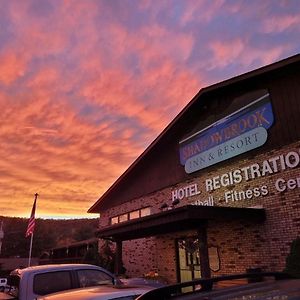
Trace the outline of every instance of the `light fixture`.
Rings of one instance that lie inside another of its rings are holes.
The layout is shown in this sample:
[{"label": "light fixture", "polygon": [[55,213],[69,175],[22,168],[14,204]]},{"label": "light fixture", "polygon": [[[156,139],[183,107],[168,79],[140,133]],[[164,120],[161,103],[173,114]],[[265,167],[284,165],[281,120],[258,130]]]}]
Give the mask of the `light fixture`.
[{"label": "light fixture", "polygon": [[178,198],[176,200],[175,198],[172,202],[172,205],[175,206],[178,204],[180,203],[178,202],[180,202]]},{"label": "light fixture", "polygon": [[162,209],[168,208],[168,207],[167,203],[163,203],[160,208],[160,209],[164,210]]}]

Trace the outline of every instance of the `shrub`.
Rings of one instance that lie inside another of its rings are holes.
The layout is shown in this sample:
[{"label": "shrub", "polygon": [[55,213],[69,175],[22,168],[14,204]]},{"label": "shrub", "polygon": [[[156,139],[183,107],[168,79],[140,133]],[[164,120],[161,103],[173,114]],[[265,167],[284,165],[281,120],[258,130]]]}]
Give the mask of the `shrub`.
[{"label": "shrub", "polygon": [[290,252],[286,259],[286,267],[284,271],[293,277],[298,278],[300,278],[300,237],[299,237],[293,241],[291,245]]}]

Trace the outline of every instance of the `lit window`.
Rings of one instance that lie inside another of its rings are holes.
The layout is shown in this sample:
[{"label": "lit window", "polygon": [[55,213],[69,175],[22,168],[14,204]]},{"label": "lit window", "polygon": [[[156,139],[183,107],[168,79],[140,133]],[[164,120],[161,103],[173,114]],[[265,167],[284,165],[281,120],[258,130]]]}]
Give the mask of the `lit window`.
[{"label": "lit window", "polygon": [[131,219],[135,219],[140,217],[140,213],[139,210],[134,211],[130,212],[129,217]]},{"label": "lit window", "polygon": [[140,210],[141,216],[142,217],[147,216],[151,214],[150,207],[146,207],[148,208],[144,208]]},{"label": "lit window", "polygon": [[123,214],[119,216],[119,222],[123,222],[128,220],[128,214],[126,213],[127,214]]},{"label": "lit window", "polygon": [[129,220],[138,219],[138,218],[150,215],[151,213],[150,207],[146,207],[141,209],[132,211],[124,214],[113,217],[110,219],[111,225],[121,223],[119,222],[124,222]]},{"label": "lit window", "polygon": [[118,222],[118,216],[116,217],[111,218],[111,224],[117,224]]}]

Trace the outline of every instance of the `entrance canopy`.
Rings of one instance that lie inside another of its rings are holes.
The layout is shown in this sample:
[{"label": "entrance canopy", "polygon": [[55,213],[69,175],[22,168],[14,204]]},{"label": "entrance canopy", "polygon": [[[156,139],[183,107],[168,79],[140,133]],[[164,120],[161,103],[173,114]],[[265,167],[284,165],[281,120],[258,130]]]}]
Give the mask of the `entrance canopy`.
[{"label": "entrance canopy", "polygon": [[257,222],[265,221],[265,210],[256,208],[248,208],[204,206],[187,205],[140,218],[112,225],[101,229],[97,231],[97,237],[105,239],[109,239],[117,241],[122,241],[141,238],[180,231],[197,229],[206,224],[208,220],[247,220]]}]

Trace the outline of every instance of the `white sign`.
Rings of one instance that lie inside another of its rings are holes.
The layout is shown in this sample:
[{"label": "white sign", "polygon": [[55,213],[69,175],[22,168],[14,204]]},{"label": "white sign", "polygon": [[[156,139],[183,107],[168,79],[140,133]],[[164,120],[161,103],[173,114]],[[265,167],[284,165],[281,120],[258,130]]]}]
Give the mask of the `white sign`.
[{"label": "white sign", "polygon": [[202,200],[204,201],[198,200],[197,199],[194,203],[194,205],[203,206],[214,206],[214,200],[213,196],[209,196],[207,200]]},{"label": "white sign", "polygon": [[239,169],[234,170],[205,180],[206,191],[212,191],[223,187],[227,187],[232,185],[241,183],[242,181],[246,181],[280,172],[285,170],[288,168],[297,168],[300,164],[300,160],[299,149],[298,152],[294,151],[291,151],[284,155],[280,155],[272,157],[266,160],[259,164],[257,163],[252,164]]},{"label": "white sign", "polygon": [[300,188],[300,177],[299,177],[295,179],[290,179],[286,180],[282,178],[277,179],[275,183],[275,187],[277,191],[282,192],[289,190],[292,190],[296,188]]},{"label": "white sign", "polygon": [[[238,184],[266,176],[296,168],[300,166],[300,149],[295,149],[286,153],[271,157],[258,163],[244,166],[238,169],[234,169],[226,173],[205,179],[205,191],[211,194],[207,197],[200,197],[193,201],[193,205],[213,206],[221,200],[227,203],[251,200],[267,196],[270,190],[268,185],[260,185],[239,189]],[[298,174],[292,178],[277,178],[273,183],[277,192],[286,192],[300,188],[300,177]],[[191,197],[201,194],[197,182],[172,191],[172,201],[178,199],[180,200],[186,197]],[[222,188],[226,188],[224,191],[223,196],[219,197],[212,195],[213,192]],[[233,189],[227,187],[233,186],[233,185],[237,187]]]},{"label": "white sign", "polygon": [[196,184],[192,184],[172,191],[172,201],[176,200],[174,199],[178,199],[180,200],[186,197],[189,197],[197,195],[201,193],[198,189],[198,185],[195,183]]},{"label": "white sign", "polygon": [[[206,191],[211,192],[219,189],[223,187],[227,187],[238,184],[242,182],[270,175],[290,169],[296,168],[300,166],[300,150],[298,149],[295,151],[291,151],[287,153],[272,157],[259,163],[255,163],[242,168],[233,170],[227,173],[209,178],[205,180]],[[217,200],[225,200],[226,203],[233,202],[244,201],[267,196],[269,193],[269,185],[260,185],[258,186],[254,186],[247,189],[225,189],[223,196]],[[295,176],[294,178],[278,178],[274,183],[275,189],[279,192],[286,192],[300,188],[300,177]],[[199,205],[209,205],[210,201],[205,200]]]}]

